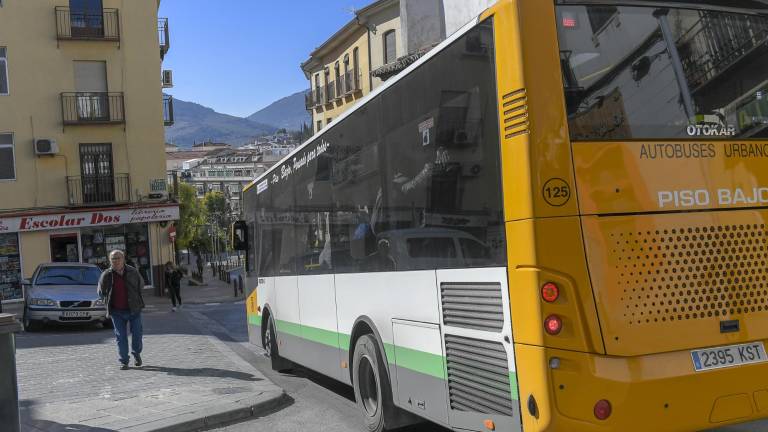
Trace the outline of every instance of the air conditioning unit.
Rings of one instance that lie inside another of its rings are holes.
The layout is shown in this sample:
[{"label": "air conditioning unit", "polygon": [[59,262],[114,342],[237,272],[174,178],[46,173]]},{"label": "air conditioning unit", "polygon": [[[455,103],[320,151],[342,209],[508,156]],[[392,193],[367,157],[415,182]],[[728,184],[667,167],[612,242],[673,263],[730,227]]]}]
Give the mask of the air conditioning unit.
[{"label": "air conditioning unit", "polygon": [[162,84],[163,88],[172,88],[173,86],[173,71],[171,70],[163,70],[162,73]]},{"label": "air conditioning unit", "polygon": [[153,192],[148,194],[147,199],[149,201],[164,201],[168,199],[168,195],[167,192]]},{"label": "air conditioning unit", "polygon": [[59,149],[58,145],[56,141],[51,139],[34,139],[34,146],[36,155],[55,155],[59,153]]}]

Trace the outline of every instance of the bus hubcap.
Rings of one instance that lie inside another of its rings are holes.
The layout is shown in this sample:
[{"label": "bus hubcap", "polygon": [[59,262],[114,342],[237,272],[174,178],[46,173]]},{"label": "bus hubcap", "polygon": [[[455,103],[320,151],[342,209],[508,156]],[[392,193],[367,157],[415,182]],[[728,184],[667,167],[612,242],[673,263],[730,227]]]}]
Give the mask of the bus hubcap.
[{"label": "bus hubcap", "polygon": [[375,416],[378,410],[379,401],[378,394],[378,389],[376,377],[373,368],[373,364],[368,356],[363,356],[360,361],[358,376],[360,395],[363,407],[369,417]]},{"label": "bus hubcap", "polygon": [[[271,332],[271,327],[270,329],[269,325],[265,331],[265,349],[267,353],[267,354],[271,356],[272,352],[271,351],[271,341],[272,337]],[[270,323],[268,324],[271,324],[271,320]]]}]

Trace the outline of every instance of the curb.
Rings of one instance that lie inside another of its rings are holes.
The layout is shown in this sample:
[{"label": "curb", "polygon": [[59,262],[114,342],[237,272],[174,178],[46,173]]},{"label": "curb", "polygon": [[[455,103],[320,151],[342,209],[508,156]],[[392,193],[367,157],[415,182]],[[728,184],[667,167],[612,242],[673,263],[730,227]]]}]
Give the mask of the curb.
[{"label": "curb", "polygon": [[249,419],[263,417],[281,409],[292,402],[291,398],[283,391],[279,395],[271,397],[265,400],[231,409],[214,412],[201,416],[194,414],[186,414],[173,418],[169,418],[138,426],[128,427],[119,431],[124,432],[195,432],[207,430],[214,427],[245,421]]}]

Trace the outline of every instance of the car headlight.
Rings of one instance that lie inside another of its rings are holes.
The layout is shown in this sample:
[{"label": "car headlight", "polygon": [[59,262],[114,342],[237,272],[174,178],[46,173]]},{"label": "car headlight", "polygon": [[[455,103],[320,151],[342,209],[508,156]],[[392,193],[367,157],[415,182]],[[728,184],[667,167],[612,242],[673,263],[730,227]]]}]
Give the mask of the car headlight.
[{"label": "car headlight", "polygon": [[37,298],[33,298],[29,301],[31,305],[40,306],[56,306],[56,302],[52,300],[48,299]]},{"label": "car headlight", "polygon": [[103,306],[105,305],[104,300],[100,299],[98,299],[92,304],[95,306]]}]

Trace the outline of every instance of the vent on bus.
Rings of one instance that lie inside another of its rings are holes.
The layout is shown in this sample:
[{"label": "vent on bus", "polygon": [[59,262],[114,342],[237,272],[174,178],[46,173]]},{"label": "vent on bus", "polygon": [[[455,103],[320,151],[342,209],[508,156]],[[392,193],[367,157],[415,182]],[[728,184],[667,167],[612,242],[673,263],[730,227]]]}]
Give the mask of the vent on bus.
[{"label": "vent on bus", "polygon": [[698,319],[720,319],[736,315],[741,316],[768,311],[768,274],[766,244],[768,237],[764,224],[742,224],[661,229],[652,231],[619,232],[610,234],[613,245],[612,252],[618,259],[616,267],[616,286],[621,290],[622,313],[625,320],[631,325]]},{"label": "vent on bus", "polygon": [[521,135],[529,133],[529,121],[527,99],[527,93],[525,89],[521,89],[507,94],[502,97],[503,125],[505,139],[509,139]]},{"label": "vent on bus", "polygon": [[513,405],[509,375],[509,369],[506,351],[501,343],[467,338],[453,335],[446,335],[445,339],[450,405],[453,410],[490,414],[513,415]]},{"label": "vent on bus", "polygon": [[441,295],[444,325],[493,332],[499,332],[503,329],[504,319],[501,284],[497,283],[441,283]]}]

